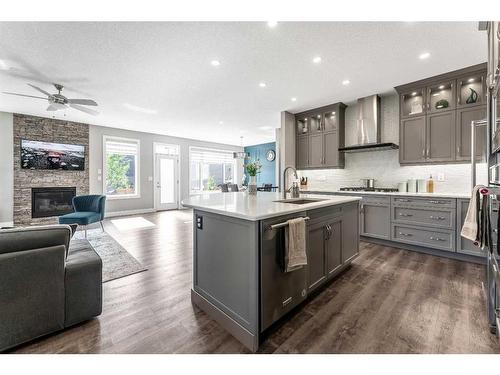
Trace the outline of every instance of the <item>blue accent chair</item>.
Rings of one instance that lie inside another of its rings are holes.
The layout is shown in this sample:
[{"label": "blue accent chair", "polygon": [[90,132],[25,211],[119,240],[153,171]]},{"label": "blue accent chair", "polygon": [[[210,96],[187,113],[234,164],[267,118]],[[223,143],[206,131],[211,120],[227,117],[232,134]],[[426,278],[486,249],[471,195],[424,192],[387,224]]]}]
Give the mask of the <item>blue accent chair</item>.
[{"label": "blue accent chair", "polygon": [[75,196],[72,201],[74,212],[59,217],[59,224],[77,224],[85,227],[85,238],[87,238],[87,226],[90,224],[99,222],[103,231],[104,231],[102,221],[104,218],[106,196],[102,195],[86,195],[84,196]]}]

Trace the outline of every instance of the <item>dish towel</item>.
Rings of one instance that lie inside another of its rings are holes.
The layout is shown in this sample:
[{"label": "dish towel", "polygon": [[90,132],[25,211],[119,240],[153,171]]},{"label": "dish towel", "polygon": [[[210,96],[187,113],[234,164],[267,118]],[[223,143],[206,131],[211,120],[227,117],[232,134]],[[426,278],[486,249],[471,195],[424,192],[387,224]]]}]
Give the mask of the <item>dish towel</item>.
[{"label": "dish towel", "polygon": [[304,218],[297,218],[286,221],[289,223],[285,228],[285,271],[290,272],[302,267],[303,265],[307,265],[306,242],[306,223]]},{"label": "dish towel", "polygon": [[470,240],[474,242],[479,242],[481,238],[481,234],[480,221],[481,216],[479,211],[481,210],[481,206],[479,189],[484,188],[484,185],[478,185],[473,188],[472,194],[464,223],[461,232],[461,236]]}]

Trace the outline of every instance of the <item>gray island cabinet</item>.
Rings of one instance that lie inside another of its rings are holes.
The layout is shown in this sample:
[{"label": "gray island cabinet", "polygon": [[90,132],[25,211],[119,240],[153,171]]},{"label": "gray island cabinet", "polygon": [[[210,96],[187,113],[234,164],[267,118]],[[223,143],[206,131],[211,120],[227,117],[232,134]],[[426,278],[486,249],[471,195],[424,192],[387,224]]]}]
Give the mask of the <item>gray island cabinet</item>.
[{"label": "gray island cabinet", "polygon": [[[192,301],[253,352],[257,350],[262,339],[270,327],[291,310],[306,300],[311,293],[330,280],[350,264],[359,252],[359,197],[303,196],[299,200],[308,199],[302,204],[280,202],[279,193],[261,192],[256,196],[250,196],[243,192],[200,195],[191,197],[183,202],[183,206],[193,208],[193,286],[191,292]],[[298,217],[306,217],[306,246],[308,265],[289,273],[282,271],[282,254],[285,244],[284,230],[287,220]]]}]

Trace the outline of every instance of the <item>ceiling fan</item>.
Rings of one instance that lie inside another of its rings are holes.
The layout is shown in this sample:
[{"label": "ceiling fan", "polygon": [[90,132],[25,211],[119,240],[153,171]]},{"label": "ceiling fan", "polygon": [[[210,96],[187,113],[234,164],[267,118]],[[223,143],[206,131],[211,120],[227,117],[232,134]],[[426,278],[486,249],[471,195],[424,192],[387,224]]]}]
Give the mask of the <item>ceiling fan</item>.
[{"label": "ceiling fan", "polygon": [[80,111],[93,115],[97,115],[100,113],[84,106],[95,106],[99,105],[93,100],[89,99],[70,99],[61,94],[62,89],[63,90],[64,86],[59,84],[53,83],[54,87],[58,90],[58,93],[52,94],[34,85],[28,83],[28,85],[47,96],[46,98],[44,97],[30,95],[8,92],[2,92],[5,94],[48,100],[49,104],[46,111],[55,111],[65,109],[69,107],[73,108]]}]

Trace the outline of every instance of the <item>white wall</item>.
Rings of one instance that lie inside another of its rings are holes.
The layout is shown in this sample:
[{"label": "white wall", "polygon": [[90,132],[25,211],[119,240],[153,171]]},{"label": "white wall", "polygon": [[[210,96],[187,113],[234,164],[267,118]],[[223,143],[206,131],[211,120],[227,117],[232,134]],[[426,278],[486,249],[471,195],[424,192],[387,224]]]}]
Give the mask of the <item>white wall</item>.
[{"label": "white wall", "polygon": [[[103,190],[103,181],[98,181],[98,169],[103,169],[103,135],[140,139],[140,197],[127,199],[108,199],[106,204],[108,213],[117,212],[141,210],[149,210],[154,208],[154,182],[147,179],[154,176],[153,163],[154,154],[153,147],[154,142],[173,144],[180,145],[180,198],[181,200],[189,196],[189,147],[194,146],[212,148],[222,150],[239,151],[243,151],[242,147],[193,140],[187,139],[119,129],[99,126],[91,125],[89,138],[90,158],[89,165],[90,171],[90,194],[101,194]],[[240,181],[243,174],[243,163],[241,159],[238,159],[236,174],[236,181]]]},{"label": "white wall", "polygon": [[[376,186],[383,187],[397,187],[398,182],[403,182],[411,178],[428,178],[431,173],[435,181],[435,192],[454,193],[470,193],[470,164],[462,164],[431,165],[419,166],[400,166],[398,150],[380,151],[353,153],[346,153],[345,158],[345,169],[315,170],[299,171],[300,176],[307,176],[309,183],[308,190],[336,190],[344,186],[362,186],[361,178],[376,178]],[[381,141],[399,143],[399,119],[398,96],[394,95],[383,96],[381,101],[382,109],[381,117],[382,125]],[[346,109],[346,129],[345,140],[346,146],[356,144],[356,125],[357,105],[353,104]],[[487,184],[487,171],[486,164],[478,164],[477,171],[477,182]],[[443,173],[445,178],[443,182],[437,181],[438,173]]]},{"label": "white wall", "polygon": [[13,115],[10,113],[0,112],[0,197],[1,201],[0,208],[0,226],[7,226],[12,225],[13,219]]}]

